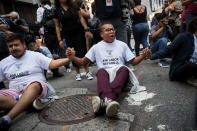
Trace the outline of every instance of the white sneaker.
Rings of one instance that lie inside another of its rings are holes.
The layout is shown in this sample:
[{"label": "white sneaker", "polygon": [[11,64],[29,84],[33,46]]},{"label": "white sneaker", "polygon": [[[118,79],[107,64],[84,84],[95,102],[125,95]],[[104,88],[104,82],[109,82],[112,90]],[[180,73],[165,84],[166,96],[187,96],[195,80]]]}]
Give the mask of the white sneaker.
[{"label": "white sneaker", "polygon": [[42,101],[41,103],[41,100],[37,98],[37,100],[36,98],[33,102],[33,107],[37,110],[42,110],[45,106],[53,101],[53,99],[52,99],[48,101],[43,103]]},{"label": "white sneaker", "polygon": [[99,111],[101,104],[101,99],[97,96],[93,96],[92,99],[93,110],[94,112],[95,113]]},{"label": "white sneaker", "polygon": [[92,73],[88,72],[86,75],[86,77],[88,80],[92,80],[93,78]]},{"label": "white sneaker", "polygon": [[120,106],[119,103],[108,98],[106,98],[104,99],[104,103],[106,106],[106,115],[109,117],[115,116],[119,111]]},{"label": "white sneaker", "polygon": [[71,72],[71,68],[66,68],[66,72]]},{"label": "white sneaker", "polygon": [[82,79],[80,74],[76,74],[76,79],[77,81],[81,81]]}]

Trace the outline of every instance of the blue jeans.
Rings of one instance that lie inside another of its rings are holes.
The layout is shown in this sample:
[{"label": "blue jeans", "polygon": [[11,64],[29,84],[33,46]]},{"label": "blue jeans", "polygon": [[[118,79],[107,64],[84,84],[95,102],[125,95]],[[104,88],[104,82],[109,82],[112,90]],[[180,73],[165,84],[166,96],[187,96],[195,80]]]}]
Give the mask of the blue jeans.
[{"label": "blue jeans", "polygon": [[196,18],[197,14],[186,13],[186,25],[187,27],[189,23],[195,16]]},{"label": "blue jeans", "polygon": [[148,46],[147,38],[149,31],[149,27],[147,22],[145,23],[141,23],[133,25],[133,34],[135,42],[135,48],[136,56],[139,56],[139,52],[140,44],[141,43],[143,44],[143,48],[147,48]]},{"label": "blue jeans", "polygon": [[[150,47],[153,56],[156,55],[157,57],[157,53],[158,54],[163,50],[165,49],[167,45],[168,39],[163,37],[163,38],[158,39],[155,43],[151,44],[151,49]],[[165,61],[164,57],[163,59],[160,59],[160,61]]]}]

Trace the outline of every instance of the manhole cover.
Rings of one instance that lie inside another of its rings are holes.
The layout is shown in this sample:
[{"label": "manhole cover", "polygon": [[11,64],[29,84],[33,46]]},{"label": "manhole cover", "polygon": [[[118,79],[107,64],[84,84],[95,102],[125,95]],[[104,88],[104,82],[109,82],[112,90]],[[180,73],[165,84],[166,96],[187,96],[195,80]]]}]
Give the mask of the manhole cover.
[{"label": "manhole cover", "polygon": [[92,100],[92,96],[95,96],[91,94],[81,94],[79,95],[75,95],[66,97],[56,100],[53,102],[52,102],[43,109],[39,116],[39,119],[43,122],[49,124],[57,124],[61,125],[68,124],[74,124],[90,120],[90,119],[94,118],[94,114],[91,101]]}]

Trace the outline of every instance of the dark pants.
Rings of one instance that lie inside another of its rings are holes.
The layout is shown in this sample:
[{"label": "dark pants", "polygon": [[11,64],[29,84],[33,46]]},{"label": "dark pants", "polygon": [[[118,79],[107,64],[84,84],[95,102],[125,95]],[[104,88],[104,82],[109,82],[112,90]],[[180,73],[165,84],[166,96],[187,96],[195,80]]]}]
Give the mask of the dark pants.
[{"label": "dark pants", "polygon": [[[45,42],[47,47],[53,55],[54,59],[58,59],[59,57],[59,51],[60,49],[56,33],[54,33],[55,31],[54,29],[54,32],[45,31],[45,36],[44,34],[45,38]],[[59,73],[58,68],[50,70],[54,73],[52,74],[58,74]],[[55,58],[56,55],[58,58]]]},{"label": "dark pants", "polygon": [[105,97],[110,98],[113,100],[118,99],[120,94],[122,90],[122,89],[127,81],[129,76],[129,71],[126,67],[122,67],[116,72],[116,76],[113,82],[111,84],[109,81],[109,76],[108,72],[104,69],[99,69],[97,73],[97,82],[98,94],[101,99],[104,99]]},{"label": "dark pants", "polygon": [[183,65],[177,69],[176,70],[174,73],[173,78],[174,76],[174,80],[185,82],[186,82],[187,79],[191,77],[192,77],[192,76],[197,78],[197,64],[189,63]]}]

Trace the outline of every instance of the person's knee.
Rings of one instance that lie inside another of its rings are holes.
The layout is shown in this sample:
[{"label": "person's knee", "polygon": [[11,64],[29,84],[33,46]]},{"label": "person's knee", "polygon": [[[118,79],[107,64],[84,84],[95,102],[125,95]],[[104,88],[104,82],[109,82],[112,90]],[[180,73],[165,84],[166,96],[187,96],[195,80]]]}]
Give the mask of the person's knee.
[{"label": "person's knee", "polygon": [[101,74],[106,73],[108,72],[106,70],[102,68],[103,69],[99,69],[97,72],[97,74]]},{"label": "person's knee", "polygon": [[35,82],[31,83],[28,87],[28,89],[30,89],[40,93],[42,92],[42,87],[40,83],[38,82]]},{"label": "person's knee", "polygon": [[168,39],[163,37],[164,38],[160,38],[159,40],[162,45],[167,45],[168,41]]},{"label": "person's knee", "polygon": [[127,67],[124,66],[120,67],[119,71],[120,70],[126,72],[130,73],[129,72],[129,71]]},{"label": "person's knee", "polygon": [[97,72],[97,77],[103,75],[108,74],[108,72],[104,69],[99,69]]}]

